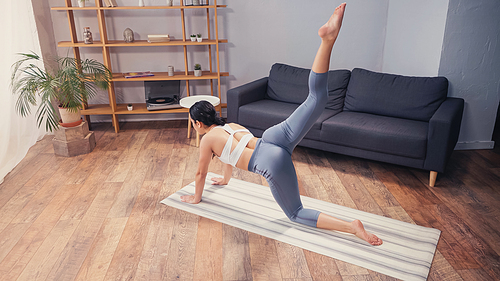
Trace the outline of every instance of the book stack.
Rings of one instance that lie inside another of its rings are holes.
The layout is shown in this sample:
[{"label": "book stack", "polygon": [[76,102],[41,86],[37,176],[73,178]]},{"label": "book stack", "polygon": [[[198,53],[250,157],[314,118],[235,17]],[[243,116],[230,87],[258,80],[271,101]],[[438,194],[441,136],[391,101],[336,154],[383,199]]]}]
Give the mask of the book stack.
[{"label": "book stack", "polygon": [[123,73],[124,77],[127,78],[134,78],[141,77],[154,76],[154,74],[149,71],[145,71],[147,72],[133,72]]},{"label": "book stack", "polygon": [[107,8],[108,7],[117,7],[117,4],[115,0],[103,0],[103,1]]},{"label": "book stack", "polygon": [[170,39],[168,34],[164,35],[148,35],[148,42],[151,43],[169,42],[170,42]]}]

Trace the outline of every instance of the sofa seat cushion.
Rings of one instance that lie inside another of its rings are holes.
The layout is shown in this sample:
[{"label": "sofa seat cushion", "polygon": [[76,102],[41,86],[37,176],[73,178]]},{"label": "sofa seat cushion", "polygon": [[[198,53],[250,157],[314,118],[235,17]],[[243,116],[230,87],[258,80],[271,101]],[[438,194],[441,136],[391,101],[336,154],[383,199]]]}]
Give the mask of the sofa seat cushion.
[{"label": "sofa seat cushion", "polygon": [[[268,99],[290,103],[301,104],[307,97],[309,93],[308,82],[309,75],[311,70],[277,63],[272,66],[269,76],[266,97]],[[342,110],[344,104],[344,100],[350,76],[350,70],[335,70],[329,71],[328,78],[328,100],[325,108],[333,110]]]},{"label": "sofa seat cushion", "polygon": [[[262,130],[265,130],[283,121],[293,113],[293,111],[300,105],[276,101],[274,100],[265,99],[259,101],[244,105],[239,108],[238,123],[242,125]],[[340,111],[325,109],[322,114],[315,123],[305,138],[319,140],[321,127],[323,121],[338,113]]]},{"label": "sofa seat cushion", "polygon": [[346,112],[344,111],[328,119],[323,122],[320,137],[320,141],[366,150],[383,153],[419,159],[424,159],[426,154],[428,123],[426,122],[382,116],[364,113],[352,112]]},{"label": "sofa seat cushion", "polygon": [[345,98],[344,110],[349,111],[361,112],[408,119],[424,121],[429,121],[442,102],[446,99],[448,87],[448,80],[444,77],[413,77],[373,72],[367,70],[356,68],[352,72]]}]

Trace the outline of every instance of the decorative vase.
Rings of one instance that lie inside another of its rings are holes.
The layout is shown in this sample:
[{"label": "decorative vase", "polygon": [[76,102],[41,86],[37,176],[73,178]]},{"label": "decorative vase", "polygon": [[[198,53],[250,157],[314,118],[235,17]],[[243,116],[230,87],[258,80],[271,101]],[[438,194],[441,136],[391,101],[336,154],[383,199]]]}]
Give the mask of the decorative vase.
[{"label": "decorative vase", "polygon": [[168,66],[168,76],[174,76],[174,67],[172,66]]},{"label": "decorative vase", "polygon": [[79,7],[85,7],[85,0],[81,1],[83,0],[78,0]]},{"label": "decorative vase", "polygon": [[86,27],[85,26],[83,35],[84,41],[84,43],[87,44],[93,44],[93,39],[92,34],[90,30],[90,27]]},{"label": "decorative vase", "polygon": [[202,70],[194,70],[194,75],[195,77],[199,77],[202,76]]},{"label": "decorative vase", "polygon": [[145,0],[139,0],[139,2],[138,6],[142,7],[145,6],[144,1]]},{"label": "decorative vase", "polygon": [[59,111],[62,123],[74,123],[79,121],[80,119],[81,121],[81,115],[80,110],[74,111],[73,110],[71,111],[66,108],[59,107]]}]

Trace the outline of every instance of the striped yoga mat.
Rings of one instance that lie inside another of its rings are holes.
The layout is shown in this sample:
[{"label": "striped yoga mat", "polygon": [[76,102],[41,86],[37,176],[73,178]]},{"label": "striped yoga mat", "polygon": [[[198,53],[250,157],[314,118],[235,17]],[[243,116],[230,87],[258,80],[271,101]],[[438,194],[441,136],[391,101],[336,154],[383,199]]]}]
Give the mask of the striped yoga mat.
[{"label": "striped yoga mat", "polygon": [[428,275],[440,234],[439,230],[415,225],[307,197],[302,196],[302,201],[305,208],[315,209],[338,218],[349,221],[360,219],[367,230],[379,236],[384,242],[382,246],[372,246],[351,234],[324,230],[310,227],[289,221],[275,201],[268,187],[232,178],[227,186],[217,186],[211,185],[210,177],[221,177],[209,172],[205,186],[202,202],[196,205],[180,202],[180,196],[194,193],[195,187],[193,182],[160,202],[167,205],[264,236],[308,250],[350,263],[387,275],[404,280],[426,280]]}]

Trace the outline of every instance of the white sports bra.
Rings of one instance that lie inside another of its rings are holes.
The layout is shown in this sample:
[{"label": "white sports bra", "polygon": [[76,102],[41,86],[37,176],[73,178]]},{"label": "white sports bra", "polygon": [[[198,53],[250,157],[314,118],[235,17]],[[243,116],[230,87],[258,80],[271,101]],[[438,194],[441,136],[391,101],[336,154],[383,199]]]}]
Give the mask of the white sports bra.
[{"label": "white sports bra", "polygon": [[[223,163],[229,164],[235,167],[235,166],[248,143],[254,136],[250,131],[246,129],[242,129],[234,130],[227,124],[223,126],[218,126],[215,128],[222,128],[230,134],[221,154],[219,158]],[[234,138],[234,134],[238,132],[248,132],[248,134],[244,135],[240,140],[235,148],[231,153],[232,143]]]}]

